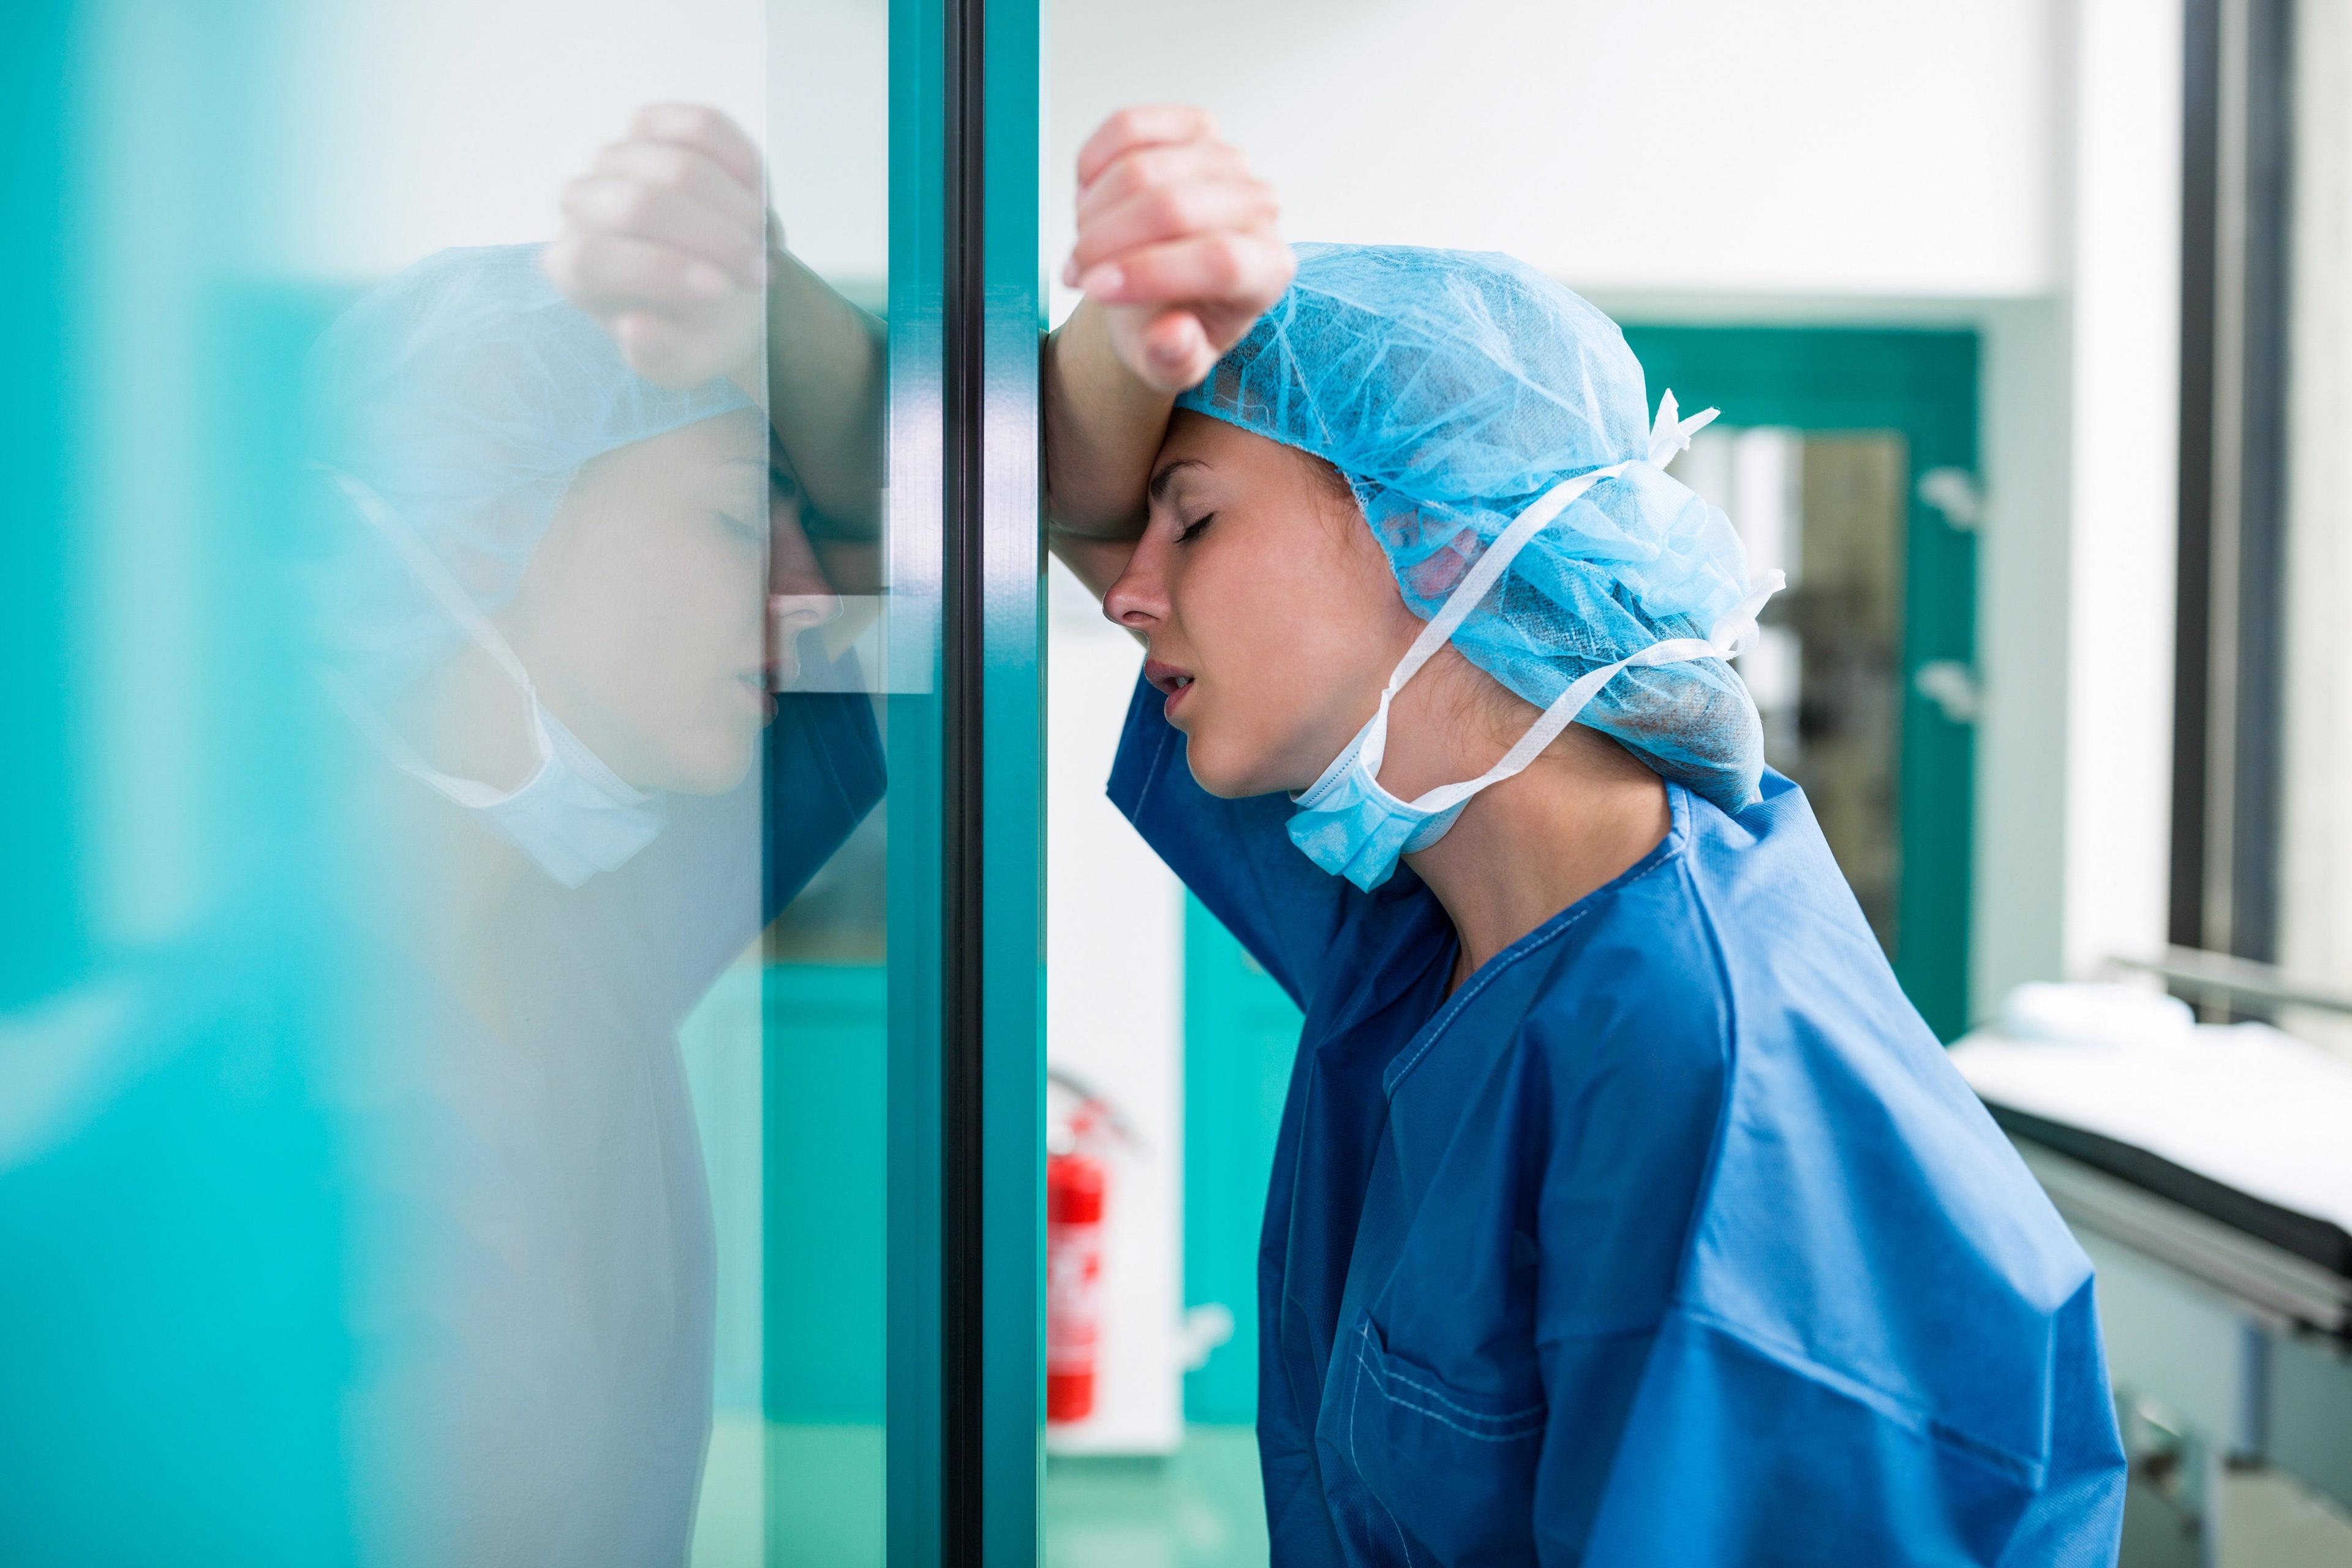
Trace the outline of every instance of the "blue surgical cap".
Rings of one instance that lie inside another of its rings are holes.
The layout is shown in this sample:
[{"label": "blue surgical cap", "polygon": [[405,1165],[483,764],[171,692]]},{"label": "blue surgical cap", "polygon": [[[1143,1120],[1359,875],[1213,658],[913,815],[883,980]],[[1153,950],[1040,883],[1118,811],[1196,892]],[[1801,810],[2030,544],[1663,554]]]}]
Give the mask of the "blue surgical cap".
[{"label": "blue surgical cap", "polygon": [[[446,249],[407,268],[342,312],[311,349],[305,388],[311,458],[380,496],[487,614],[509,602],[574,477],[594,457],[750,405],[742,392],[723,380],[684,390],[664,387],[632,372],[604,329],[559,293],[540,268],[537,245]],[[320,486],[326,535],[310,576],[324,652],[365,689],[380,694],[411,680],[456,645],[459,633],[412,572],[329,486]]]},{"label": "blue surgical cap", "polygon": [[[1277,303],[1179,405],[1328,460],[1346,477],[1389,561],[1407,605],[1424,620],[1433,616],[1475,557],[1548,488],[1585,471],[1635,459],[1623,475],[1597,483],[1539,532],[1451,638],[1465,656],[1525,700],[1543,709],[1580,676],[1663,639],[1705,636],[1748,595],[1746,552],[1726,516],[1677,480],[1646,463],[1652,427],[1643,371],[1614,322],[1560,284],[1506,255],[1403,247],[1298,245],[1296,280]],[[1732,812],[1755,799],[1762,764],[1760,725],[1744,683],[1719,659],[1625,668],[1584,709],[1578,721],[1611,735],[1654,768]]]}]

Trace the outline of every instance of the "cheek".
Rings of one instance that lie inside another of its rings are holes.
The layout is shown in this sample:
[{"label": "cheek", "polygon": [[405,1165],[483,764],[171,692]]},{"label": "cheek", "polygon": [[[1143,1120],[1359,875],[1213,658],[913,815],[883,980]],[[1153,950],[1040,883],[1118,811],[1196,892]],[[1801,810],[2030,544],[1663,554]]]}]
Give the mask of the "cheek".
[{"label": "cheek", "polygon": [[763,658],[765,584],[761,548],[720,529],[656,517],[583,531],[565,540],[551,539],[534,563],[516,628],[518,649],[548,699],[575,711],[601,716],[606,744],[637,752],[651,762],[702,749],[701,731],[732,731],[758,721],[735,689],[741,670],[758,666]]},{"label": "cheek", "polygon": [[659,679],[682,678],[714,651],[740,639],[739,633],[757,630],[766,592],[760,549],[709,528],[655,525],[620,536],[583,575],[579,631],[606,650],[607,668],[622,661]]},{"label": "cheek", "polygon": [[1382,560],[1368,563],[1336,545],[1308,539],[1286,549],[1202,555],[1171,589],[1187,647],[1214,694],[1192,729],[1197,760],[1222,773],[1298,764],[1286,752],[1294,747],[1320,753],[1361,721],[1418,624],[1403,607]]}]

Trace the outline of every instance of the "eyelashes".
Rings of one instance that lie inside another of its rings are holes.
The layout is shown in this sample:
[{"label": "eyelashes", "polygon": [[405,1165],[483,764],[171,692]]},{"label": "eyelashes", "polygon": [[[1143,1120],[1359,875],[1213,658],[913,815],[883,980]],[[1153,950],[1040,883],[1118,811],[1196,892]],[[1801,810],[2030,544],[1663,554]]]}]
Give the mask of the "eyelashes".
[{"label": "eyelashes", "polygon": [[1176,539],[1178,544],[1187,543],[1209,527],[1217,515],[1213,511],[1203,515],[1193,521],[1183,526],[1179,532]]}]

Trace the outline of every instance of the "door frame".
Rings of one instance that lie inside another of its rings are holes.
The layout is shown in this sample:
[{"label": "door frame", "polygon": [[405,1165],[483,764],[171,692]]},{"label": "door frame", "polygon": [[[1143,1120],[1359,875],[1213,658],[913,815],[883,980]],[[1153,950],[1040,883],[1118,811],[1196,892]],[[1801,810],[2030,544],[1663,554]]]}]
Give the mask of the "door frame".
[{"label": "door frame", "polygon": [[1942,468],[1965,476],[1970,493],[1980,493],[1979,444],[1980,339],[1975,329],[1784,325],[1627,324],[1623,330],[1654,392],[1672,387],[1687,407],[1720,406],[1727,425],[1781,426],[1810,432],[1892,430],[1903,436],[1908,454],[1897,816],[1900,873],[1894,968],[1908,997],[1947,1043],[1968,1028],[1974,829],[1974,727],[1922,689],[1918,672],[1928,664],[1955,664],[1976,673],[1977,540],[1971,519],[1957,515],[1922,495],[1921,477]]},{"label": "door frame", "polygon": [[1042,1548],[1044,1215],[1043,576],[1038,346],[1045,300],[1037,247],[1041,16],[1034,0],[891,0],[890,516],[895,581],[908,592],[894,630],[894,653],[934,676],[887,700],[892,777],[939,781],[939,793],[892,790],[891,941],[939,960],[891,963],[889,1076],[887,1557],[892,1568],[1034,1564]]}]

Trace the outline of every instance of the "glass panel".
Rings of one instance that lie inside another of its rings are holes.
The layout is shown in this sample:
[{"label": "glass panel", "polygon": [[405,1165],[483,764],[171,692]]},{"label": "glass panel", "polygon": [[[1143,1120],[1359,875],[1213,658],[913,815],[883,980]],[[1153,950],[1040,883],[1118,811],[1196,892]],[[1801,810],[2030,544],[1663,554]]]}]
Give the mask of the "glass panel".
[{"label": "glass panel", "polygon": [[890,1079],[894,1030],[936,1038],[937,855],[891,853],[898,825],[938,821],[939,775],[899,731],[936,718],[939,489],[885,486],[886,426],[939,413],[893,366],[937,355],[938,310],[891,268],[898,246],[935,247],[939,182],[893,182],[892,51],[938,21],[864,0],[376,5],[36,4],[6,48],[10,232],[42,237],[4,264],[36,322],[5,370],[8,635],[32,702],[8,709],[12,825],[0,1005],[0,1556],[13,1562],[880,1563],[892,1249],[937,1249],[935,1173],[908,1211],[890,1208],[903,1104],[936,1105],[936,1085]]}]

